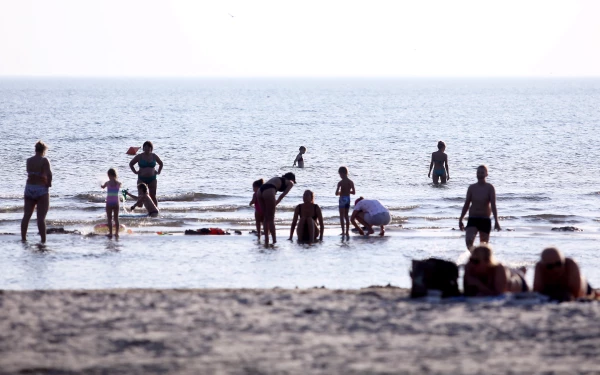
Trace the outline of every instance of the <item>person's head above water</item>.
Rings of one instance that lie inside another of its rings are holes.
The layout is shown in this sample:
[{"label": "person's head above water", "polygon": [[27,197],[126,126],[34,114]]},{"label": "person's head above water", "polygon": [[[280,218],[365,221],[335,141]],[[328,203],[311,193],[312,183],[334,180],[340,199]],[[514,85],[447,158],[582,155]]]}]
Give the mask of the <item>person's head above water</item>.
[{"label": "person's head above water", "polygon": [[305,153],[307,149],[306,148],[305,146],[300,146],[299,149],[300,152]]},{"label": "person's head above water", "polygon": [[304,191],[303,198],[303,202],[306,203],[314,203],[314,194],[310,189],[309,191],[308,189]]},{"label": "person's head above water", "polygon": [[295,185],[296,181],[295,178],[295,174],[291,172],[289,172],[285,174],[281,177],[283,178],[292,181]]},{"label": "person's head above water", "polygon": [[541,263],[545,266],[546,270],[550,271],[559,272],[563,270],[565,263],[565,257],[556,247],[550,247],[543,250],[541,254]]},{"label": "person's head above water", "polygon": [[357,198],[355,201],[355,205],[359,203],[360,201],[364,199],[364,197],[360,196],[362,197]]},{"label": "person's head above water", "polygon": [[446,145],[443,141],[439,140],[437,146],[438,150],[443,151],[445,150],[446,146]]},{"label": "person's head above water", "polygon": [[35,145],[35,152],[40,154],[43,155],[44,155],[48,147],[47,146],[43,141],[39,140]]},{"label": "person's head above water", "polygon": [[348,168],[344,166],[343,166],[339,168],[338,171],[341,176],[347,176],[349,173]]},{"label": "person's head above water", "polygon": [[153,145],[151,141],[147,141],[145,142],[144,142],[142,147],[145,153],[147,149],[148,146],[148,152],[152,152],[153,150]]},{"label": "person's head above water", "polygon": [[477,167],[476,174],[478,179],[483,179],[488,176],[488,170],[486,166],[484,165],[479,165],[481,166]]},{"label": "person's head above water", "polygon": [[114,168],[110,168],[107,172],[107,175],[110,177],[112,177],[116,179],[118,177],[117,174],[116,170]]},{"label": "person's head above water", "polygon": [[264,183],[264,181],[261,177],[261,179],[254,181],[252,186],[254,187],[252,188],[260,188]]}]

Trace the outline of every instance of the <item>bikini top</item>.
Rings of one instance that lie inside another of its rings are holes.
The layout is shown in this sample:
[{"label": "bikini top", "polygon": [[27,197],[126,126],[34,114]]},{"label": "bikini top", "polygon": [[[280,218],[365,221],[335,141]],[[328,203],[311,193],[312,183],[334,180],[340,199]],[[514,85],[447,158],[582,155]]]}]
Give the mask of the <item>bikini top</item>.
[{"label": "bikini top", "polygon": [[141,158],[140,159],[138,162],[139,167],[142,168],[153,168],[156,166],[156,162],[153,154],[153,160],[150,162],[147,161]]},{"label": "bikini top", "polygon": [[281,177],[279,177],[281,181],[281,185],[279,189],[277,189],[277,191],[282,192],[284,192],[286,190],[287,186],[285,180],[286,182],[285,178]]}]

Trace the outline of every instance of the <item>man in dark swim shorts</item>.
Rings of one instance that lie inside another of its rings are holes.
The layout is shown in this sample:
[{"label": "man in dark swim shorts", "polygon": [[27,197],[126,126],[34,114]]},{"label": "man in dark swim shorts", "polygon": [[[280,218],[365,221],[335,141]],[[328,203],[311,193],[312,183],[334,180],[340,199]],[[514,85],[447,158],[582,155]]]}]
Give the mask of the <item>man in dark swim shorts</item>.
[{"label": "man in dark swim shorts", "polygon": [[497,230],[501,230],[498,219],[496,204],[496,196],[494,186],[486,182],[486,178],[488,174],[487,167],[482,165],[477,168],[477,176],[478,182],[469,186],[464,206],[459,221],[459,227],[461,231],[465,230],[463,219],[468,209],[469,215],[466,230],[466,234],[465,239],[467,248],[472,251],[473,246],[476,235],[479,233],[480,243],[487,243],[492,229],[490,216],[493,213],[495,221],[494,228]]}]

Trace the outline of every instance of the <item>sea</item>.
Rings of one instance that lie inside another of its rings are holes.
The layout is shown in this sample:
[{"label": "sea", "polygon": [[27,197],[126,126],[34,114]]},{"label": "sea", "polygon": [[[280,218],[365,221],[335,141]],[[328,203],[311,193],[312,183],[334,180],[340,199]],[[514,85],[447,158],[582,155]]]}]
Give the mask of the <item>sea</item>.
[{"label": "sea", "polygon": [[[458,221],[469,184],[476,183],[476,167],[483,164],[489,168],[488,181],[495,186],[502,231],[492,233],[490,242],[499,261],[512,266],[525,266],[530,284],[535,263],[544,247],[555,246],[577,261],[591,284],[600,286],[600,194],[598,162],[591,158],[600,138],[600,79],[332,79],[176,79],[0,78],[0,158],[3,168],[0,198],[0,289],[205,288],[356,288],[388,284],[409,288],[411,260],[437,257],[463,263],[469,258]],[[106,222],[105,193],[100,187],[109,168],[116,168],[124,188],[136,190],[136,175],[130,171],[128,149],[149,140],[165,166],[158,178],[159,217],[121,217],[128,230],[118,240],[99,235],[93,227]],[[34,215],[29,225],[28,242],[20,241],[26,159],[34,155],[34,144],[40,139],[46,142],[54,177],[46,225],[75,233],[48,235],[47,243],[41,246]],[[358,196],[378,200],[389,208],[393,218],[384,237],[341,236],[336,192],[339,166],[347,166]],[[254,229],[254,210],[250,205],[253,180],[278,176],[290,171],[296,174],[297,183],[276,209],[277,243],[267,247],[249,231]],[[312,190],[323,211],[326,228],[322,243],[307,245],[288,240],[293,211],[307,189]],[[440,139],[446,142],[450,173],[449,184],[436,187],[427,176],[431,155]],[[232,234],[219,236],[189,236],[185,230],[219,227]],[[306,147],[305,169],[291,167],[301,145]],[[571,226],[578,231],[556,231]]]}]

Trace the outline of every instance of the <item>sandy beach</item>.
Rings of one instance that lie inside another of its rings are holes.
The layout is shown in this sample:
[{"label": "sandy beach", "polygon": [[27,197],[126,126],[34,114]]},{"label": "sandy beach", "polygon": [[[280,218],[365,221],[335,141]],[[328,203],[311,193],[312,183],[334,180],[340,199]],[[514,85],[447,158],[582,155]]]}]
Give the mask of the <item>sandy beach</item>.
[{"label": "sandy beach", "polygon": [[242,290],[171,290],[3,291],[0,295],[0,374],[70,374],[74,373],[105,374],[129,373],[334,374],[459,373],[557,373],[600,372],[600,310],[597,302],[554,304],[505,300],[431,303],[409,300],[406,288],[370,288],[359,290],[298,289]]}]

